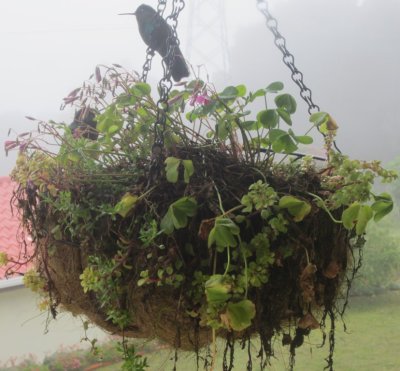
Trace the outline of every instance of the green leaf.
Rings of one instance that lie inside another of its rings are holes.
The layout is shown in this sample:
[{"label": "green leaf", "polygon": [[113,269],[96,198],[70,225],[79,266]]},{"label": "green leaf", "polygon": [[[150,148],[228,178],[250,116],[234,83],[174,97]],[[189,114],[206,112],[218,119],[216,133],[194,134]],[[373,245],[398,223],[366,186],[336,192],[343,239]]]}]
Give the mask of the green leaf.
[{"label": "green leaf", "polygon": [[285,85],[281,82],[277,81],[268,85],[266,89],[265,88],[265,92],[268,92],[275,93],[279,91],[283,90],[284,86]]},{"label": "green leaf", "polygon": [[[62,232],[60,226],[61,225],[56,225],[55,227],[51,229],[51,233],[53,236],[55,240],[61,240],[63,236],[62,237]],[[0,265],[1,267],[1,263]]]},{"label": "green leaf", "polygon": [[122,107],[133,105],[136,103],[136,97],[130,94],[124,93],[122,94],[121,94],[117,97],[116,102],[119,105],[124,106]]},{"label": "green leaf", "polygon": [[235,99],[238,95],[238,90],[236,87],[232,86],[228,86],[219,94],[219,98],[223,100],[228,100]]},{"label": "green leaf", "polygon": [[164,162],[166,166],[165,168],[166,172],[166,177],[168,181],[168,182],[175,183],[177,182],[179,174],[178,168],[181,162],[181,160],[177,158],[173,157],[168,157]]},{"label": "green leaf", "polygon": [[253,318],[255,317],[256,311],[254,303],[251,301],[246,299],[236,303],[229,302],[227,306],[226,315],[230,326],[233,330],[237,331],[241,331],[249,327]]},{"label": "green leaf", "polygon": [[354,226],[356,222],[361,205],[357,202],[355,202],[352,204],[342,212],[342,216],[341,219],[345,228],[349,230],[353,229]]},{"label": "green leaf", "polygon": [[285,131],[280,129],[271,129],[269,133],[269,138],[271,142],[273,142],[277,140],[281,137],[285,135],[288,135],[288,132]]},{"label": "green leaf", "polygon": [[266,94],[266,90],[264,89],[260,89],[255,92],[253,93],[250,92],[249,97],[249,101],[252,102],[258,97],[265,96]]},{"label": "green leaf", "polygon": [[320,126],[321,124],[326,123],[329,118],[329,114],[325,112],[317,112],[312,114],[311,113],[309,120],[312,123],[316,126]]},{"label": "green leaf", "polygon": [[297,222],[301,221],[310,213],[311,209],[311,205],[307,202],[299,199],[293,196],[284,196],[280,199],[279,203],[279,207],[285,209],[287,209],[290,214],[294,217],[293,220]]},{"label": "green leaf", "polygon": [[294,98],[289,94],[282,94],[275,97],[275,103],[278,108],[283,108],[287,113],[292,114],[296,112],[297,104]]},{"label": "green leaf", "polygon": [[231,123],[224,118],[221,118],[216,125],[216,133],[218,138],[222,140],[225,140],[228,136],[231,131]]},{"label": "green leaf", "polygon": [[238,236],[240,233],[240,228],[229,218],[221,217],[217,217],[214,226],[210,232],[208,238],[208,247],[210,248],[214,243],[220,247],[228,247],[228,246],[232,247],[237,245],[237,240],[235,236]]},{"label": "green leaf", "polygon": [[373,210],[370,206],[366,205],[362,205],[358,202],[354,202],[354,203],[344,210],[342,214],[342,220],[343,224],[346,229],[351,230],[355,225],[357,235],[360,235],[364,233],[368,222],[373,216]]},{"label": "green leaf", "polygon": [[250,121],[245,121],[241,123],[241,128],[249,131],[253,130],[257,130],[259,127],[259,123],[258,121],[248,120]]},{"label": "green leaf", "polygon": [[129,89],[129,92],[133,95],[139,97],[145,96],[150,94],[151,90],[151,86],[149,84],[142,82],[137,82],[134,86]]},{"label": "green leaf", "polygon": [[194,173],[194,168],[192,160],[182,160],[182,163],[184,167],[184,181],[185,183],[189,183],[190,178]]},{"label": "green leaf", "polygon": [[268,109],[266,110],[260,111],[257,115],[257,120],[261,123],[264,128],[268,128],[270,129],[276,127],[279,121],[279,116],[276,111],[275,109]]},{"label": "green leaf", "polygon": [[242,97],[246,94],[247,90],[245,85],[241,84],[236,86],[237,94],[238,97]]},{"label": "green leaf", "polygon": [[284,152],[285,153],[291,153],[297,150],[297,146],[294,142],[290,135],[285,131],[280,129],[271,129],[269,133],[269,138],[272,144],[272,148],[275,152],[280,153]]},{"label": "green leaf", "polygon": [[276,110],[279,116],[290,126],[292,125],[292,121],[290,115],[286,110],[282,108],[279,108]]},{"label": "green leaf", "polygon": [[373,216],[373,212],[372,208],[368,205],[362,205],[360,208],[358,215],[356,226],[356,233],[359,235],[363,234],[369,221]]},{"label": "green leaf", "polygon": [[393,209],[393,201],[391,196],[387,193],[383,193],[378,196],[374,196],[375,200],[371,207],[375,214],[374,217],[374,221],[377,222],[392,211]]},{"label": "green leaf", "polygon": [[97,125],[96,127],[98,131],[107,134],[114,134],[122,128],[123,124],[123,119],[121,114],[116,108],[115,104],[111,104],[103,113],[96,116]]},{"label": "green leaf", "polygon": [[313,138],[310,136],[305,135],[301,136],[294,136],[295,140],[299,143],[307,145],[313,143]]},{"label": "green leaf", "polygon": [[206,296],[208,303],[217,305],[222,304],[229,300],[231,296],[230,292],[231,290],[231,285],[227,283],[224,275],[214,274],[207,280],[205,284],[205,288]]},{"label": "green leaf", "polygon": [[183,197],[176,201],[170,205],[166,214],[161,221],[160,225],[162,230],[167,234],[171,234],[174,229],[180,229],[186,227],[188,222],[188,217],[191,217],[195,215],[197,211],[197,203],[195,199],[191,197]]},{"label": "green leaf", "polygon": [[138,199],[138,196],[130,194],[131,193],[126,193],[116,205],[115,204],[114,210],[115,212],[125,218],[129,212],[133,209]]}]

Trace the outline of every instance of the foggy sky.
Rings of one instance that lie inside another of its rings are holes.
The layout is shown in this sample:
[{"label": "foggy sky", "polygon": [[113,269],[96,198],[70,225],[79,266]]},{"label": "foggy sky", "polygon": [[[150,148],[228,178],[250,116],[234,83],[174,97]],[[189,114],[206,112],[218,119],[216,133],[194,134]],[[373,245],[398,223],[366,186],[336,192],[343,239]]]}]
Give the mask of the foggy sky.
[{"label": "foggy sky", "polygon": [[[279,29],[286,38],[288,48],[295,55],[297,67],[304,73],[304,82],[312,89],[315,102],[335,117],[340,127],[338,142],[343,151],[359,158],[389,160],[399,153],[400,134],[397,109],[400,81],[400,22],[400,0],[271,0],[271,9],[279,22]],[[126,68],[141,72],[146,48],[139,35],[134,17],[118,17],[118,13],[134,11],[142,1],[111,0],[2,0],[0,4],[0,71],[1,75],[0,104],[0,175],[8,174],[15,160],[15,153],[6,158],[2,148],[7,136],[8,129],[13,128],[16,133],[33,129],[33,122],[24,119],[25,114],[44,120],[50,119],[70,122],[73,116],[73,110],[59,111],[62,98],[88,78],[97,64],[119,63]],[[184,56],[190,54],[190,63],[194,66],[204,64],[211,77],[219,86],[244,83],[251,89],[263,87],[276,80],[283,81],[287,90],[297,98],[299,109],[294,129],[307,127],[306,105],[301,102],[298,89],[290,79],[289,71],[283,64],[262,16],[256,9],[256,0],[225,0],[225,16],[230,70],[223,74],[212,63],[211,36],[208,44],[201,36],[188,40],[190,27],[198,23],[190,17],[190,5],[194,0],[188,0],[179,20],[178,32]],[[160,59],[156,58],[149,76],[150,82],[155,83],[161,76]],[[201,55],[187,49],[193,42],[208,58],[202,59]],[[148,5],[156,6],[156,1],[148,0]],[[202,19],[208,17],[207,13],[200,13]]]}]

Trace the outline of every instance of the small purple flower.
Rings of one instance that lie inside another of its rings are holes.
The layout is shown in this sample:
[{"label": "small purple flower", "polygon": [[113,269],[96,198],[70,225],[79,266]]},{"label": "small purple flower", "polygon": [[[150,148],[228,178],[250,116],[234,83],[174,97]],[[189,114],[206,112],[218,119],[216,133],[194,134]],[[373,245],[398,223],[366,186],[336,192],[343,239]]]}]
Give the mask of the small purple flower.
[{"label": "small purple flower", "polygon": [[192,96],[190,101],[190,105],[194,106],[196,104],[202,105],[206,105],[210,103],[211,101],[212,100],[208,97],[207,92],[202,92],[204,93],[197,93]]},{"label": "small purple flower", "polygon": [[20,153],[25,151],[28,147],[28,142],[26,141],[24,141],[20,143],[19,148]]},{"label": "small purple flower", "polygon": [[10,141],[8,140],[4,142],[4,147],[6,154],[8,154],[8,150],[9,152],[10,150],[15,148],[19,145],[18,141]]}]

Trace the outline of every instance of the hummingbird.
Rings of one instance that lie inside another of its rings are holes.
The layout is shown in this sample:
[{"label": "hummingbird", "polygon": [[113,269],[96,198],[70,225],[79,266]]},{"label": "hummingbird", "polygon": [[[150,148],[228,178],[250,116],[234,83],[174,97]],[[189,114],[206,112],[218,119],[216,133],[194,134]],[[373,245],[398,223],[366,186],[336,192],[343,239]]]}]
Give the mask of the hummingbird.
[{"label": "hummingbird", "polygon": [[178,44],[178,40],[173,34],[173,30],[166,20],[159,15],[153,8],[145,4],[141,4],[134,13],[124,13],[119,15],[135,15],[137,20],[140,34],[145,44],[153,50],[158,52],[161,56],[166,64],[169,68],[174,81],[178,82],[183,78],[189,76],[189,70]]}]

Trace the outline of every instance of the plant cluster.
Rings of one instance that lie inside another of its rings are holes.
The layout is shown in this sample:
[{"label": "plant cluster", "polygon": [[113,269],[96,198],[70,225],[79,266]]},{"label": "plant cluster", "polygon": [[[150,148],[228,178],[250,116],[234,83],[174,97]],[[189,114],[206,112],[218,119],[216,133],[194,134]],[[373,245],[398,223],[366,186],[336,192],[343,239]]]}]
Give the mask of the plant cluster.
[{"label": "plant cluster", "polygon": [[[381,167],[379,163],[353,160],[331,148],[338,126],[329,114],[320,112],[310,116],[310,129],[304,134],[296,134],[292,127],[292,116],[296,110],[295,98],[282,92],[283,84],[276,82],[255,92],[248,92],[244,85],[230,86],[218,93],[213,86],[198,79],[186,83],[170,94],[168,102],[161,111],[152,97],[151,88],[118,66],[97,69],[94,78],[65,98],[65,103],[88,107],[96,113],[98,138],[93,141],[62,123],[38,121],[38,134],[23,135],[7,147],[20,146],[20,153],[12,177],[19,185],[14,199],[22,215],[24,227],[35,239],[38,276],[45,280],[51,308],[61,303],[68,308],[82,300],[73,311],[86,314],[84,301],[90,301],[102,317],[106,327],[114,326],[125,335],[128,331],[162,337],[164,332],[161,306],[173,299],[172,334],[164,335],[164,340],[177,347],[196,349],[209,341],[209,334],[227,337],[229,347],[235,339],[249,340],[253,333],[258,333],[262,341],[262,354],[273,355],[272,336],[283,331],[286,344],[290,346],[292,367],[296,350],[310,330],[325,326],[325,317],[335,318],[340,287],[349,269],[349,283],[358,265],[353,250],[361,247],[366,226],[371,219],[379,220],[392,210],[393,203],[389,193],[374,194],[371,188],[376,177],[388,182],[396,178],[396,174]],[[325,139],[327,161],[317,166],[311,156],[299,156],[296,151],[312,143],[311,130],[322,132]],[[138,331],[149,308],[142,310],[136,301],[151,302],[150,297],[158,297],[158,315],[153,316],[152,330]],[[63,266],[67,251],[73,264],[60,275],[52,272]],[[78,279],[81,287],[79,292],[67,285]],[[260,102],[265,106],[255,116],[251,110]],[[330,334],[331,348],[329,363],[331,368],[334,337]],[[195,338],[186,339],[181,333],[193,331]],[[131,357],[132,362],[146,363]]]}]

